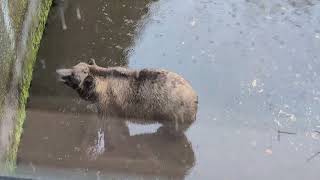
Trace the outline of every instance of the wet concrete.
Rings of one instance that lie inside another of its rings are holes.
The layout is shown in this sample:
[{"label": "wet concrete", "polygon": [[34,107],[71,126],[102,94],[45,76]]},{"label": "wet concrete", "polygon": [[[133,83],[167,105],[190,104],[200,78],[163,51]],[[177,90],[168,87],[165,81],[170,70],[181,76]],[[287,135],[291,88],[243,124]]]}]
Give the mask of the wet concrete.
[{"label": "wet concrete", "polygon": [[[20,173],[29,176],[55,177],[59,171],[59,178],[80,178],[87,179],[113,177],[117,178],[178,179],[318,179],[319,156],[316,155],[320,150],[319,138],[320,118],[319,100],[320,92],[319,72],[320,68],[320,12],[320,2],[316,0],[265,1],[245,0],[212,1],[174,0],[170,1],[145,1],[138,3],[133,3],[114,1],[70,1],[64,6],[56,6],[51,13],[46,32],[40,51],[33,80],[26,124],[19,155]],[[129,124],[105,124],[97,118],[90,105],[78,99],[76,94],[56,81],[55,69],[73,65],[80,61],[86,61],[91,58],[95,59],[98,64],[106,66],[123,65],[135,68],[151,67],[156,68],[165,68],[179,73],[189,80],[199,94],[199,110],[197,120],[184,136],[176,139],[160,132],[159,125],[145,126]],[[65,27],[61,17],[64,13],[65,19]]]}]

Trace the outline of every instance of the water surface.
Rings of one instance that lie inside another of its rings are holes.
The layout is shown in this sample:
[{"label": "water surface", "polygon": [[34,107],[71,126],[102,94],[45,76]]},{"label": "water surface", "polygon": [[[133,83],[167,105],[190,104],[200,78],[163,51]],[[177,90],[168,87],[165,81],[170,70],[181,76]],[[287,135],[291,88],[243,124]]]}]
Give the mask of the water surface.
[{"label": "water surface", "polygon": [[[87,179],[113,177],[121,179],[266,179],[319,179],[320,158],[316,155],[320,150],[319,138],[320,124],[320,37],[320,0],[284,0],[278,1],[232,0],[223,1],[215,0],[170,0],[128,2],[124,1],[83,1],[69,1],[62,6],[56,6],[52,9],[37,61],[28,107],[28,115],[19,154],[20,173],[24,175]],[[120,65],[138,69],[147,67],[168,69],[176,72],[188,79],[199,95],[199,108],[197,120],[184,136],[176,139],[157,131],[158,125],[112,124],[111,130],[97,118],[90,105],[80,100],[74,92],[56,81],[55,69],[69,66],[93,58],[101,66],[111,66]],[[65,29],[62,22],[61,14],[65,16]]]}]

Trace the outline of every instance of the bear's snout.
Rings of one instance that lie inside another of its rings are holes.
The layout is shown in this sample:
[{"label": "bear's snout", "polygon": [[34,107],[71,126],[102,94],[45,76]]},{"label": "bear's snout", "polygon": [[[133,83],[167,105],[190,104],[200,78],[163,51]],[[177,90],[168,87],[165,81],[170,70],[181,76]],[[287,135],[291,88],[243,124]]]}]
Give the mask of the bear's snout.
[{"label": "bear's snout", "polygon": [[58,74],[59,81],[65,82],[68,78],[69,77],[72,75],[72,70],[70,69],[58,69],[57,71],[56,69],[56,73]]},{"label": "bear's snout", "polygon": [[77,89],[79,86],[80,82],[81,81],[77,79],[73,76],[72,69],[59,69],[55,71],[58,75],[59,81],[63,82],[65,84],[70,87],[74,89]]}]

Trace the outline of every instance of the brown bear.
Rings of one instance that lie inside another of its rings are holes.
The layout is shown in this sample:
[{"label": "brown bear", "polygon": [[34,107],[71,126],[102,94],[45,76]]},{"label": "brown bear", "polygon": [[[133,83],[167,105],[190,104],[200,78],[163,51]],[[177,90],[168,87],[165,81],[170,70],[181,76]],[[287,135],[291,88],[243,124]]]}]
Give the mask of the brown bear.
[{"label": "brown bear", "polygon": [[98,66],[92,59],[87,63],[82,62],[69,69],[58,69],[57,72],[61,81],[78,92],[79,96],[83,99],[96,104],[99,114],[106,118],[111,117],[125,118],[138,123],[152,123],[157,122],[161,124],[165,127],[179,131],[185,131],[195,121],[197,112],[198,98],[196,93],[188,82],[176,73],[165,70],[157,69],[150,69],[134,70],[123,67],[110,67],[106,68]]}]

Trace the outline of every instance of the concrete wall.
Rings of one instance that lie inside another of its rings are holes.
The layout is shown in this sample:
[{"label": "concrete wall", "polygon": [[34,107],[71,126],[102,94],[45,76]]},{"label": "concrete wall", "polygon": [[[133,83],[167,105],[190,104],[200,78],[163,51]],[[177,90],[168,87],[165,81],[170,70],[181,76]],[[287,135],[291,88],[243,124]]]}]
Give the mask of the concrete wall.
[{"label": "concrete wall", "polygon": [[0,83],[0,151],[1,167],[10,168],[14,167],[17,150],[19,144],[22,127],[25,116],[25,105],[28,95],[28,91],[32,77],[33,66],[39,46],[47,17],[52,1],[53,0],[0,0]]}]

